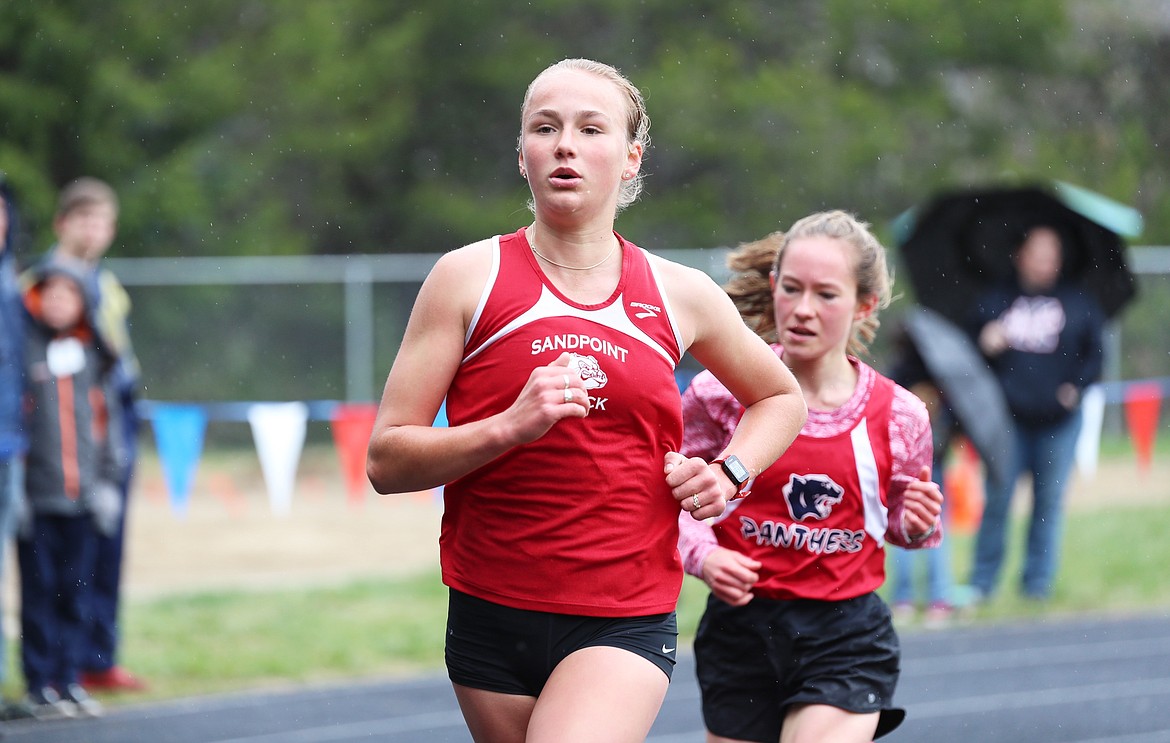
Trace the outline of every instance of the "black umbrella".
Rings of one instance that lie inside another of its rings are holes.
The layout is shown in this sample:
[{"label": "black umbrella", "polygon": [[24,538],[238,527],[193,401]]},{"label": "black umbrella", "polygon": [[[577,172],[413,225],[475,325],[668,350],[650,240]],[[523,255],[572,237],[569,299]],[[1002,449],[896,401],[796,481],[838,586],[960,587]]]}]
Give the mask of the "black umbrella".
[{"label": "black umbrella", "polygon": [[1065,248],[1064,279],[1080,283],[1095,296],[1108,317],[1117,314],[1135,295],[1135,278],[1126,263],[1123,235],[1139,232],[1141,217],[1131,209],[1086,190],[1059,183],[1052,189],[1036,186],[975,189],[945,193],[894,221],[903,260],[919,302],[962,324],[967,318],[978,295],[989,285],[1011,278],[1013,271],[1011,256],[1029,228],[1041,225],[1053,226],[1061,235]]},{"label": "black umbrella", "polygon": [[972,341],[961,329],[937,312],[922,306],[913,306],[906,311],[903,322],[907,337],[913,345],[934,385],[938,388],[960,427],[977,450],[991,474],[1000,481],[1007,476],[1014,439],[1014,424],[1001,385]]}]

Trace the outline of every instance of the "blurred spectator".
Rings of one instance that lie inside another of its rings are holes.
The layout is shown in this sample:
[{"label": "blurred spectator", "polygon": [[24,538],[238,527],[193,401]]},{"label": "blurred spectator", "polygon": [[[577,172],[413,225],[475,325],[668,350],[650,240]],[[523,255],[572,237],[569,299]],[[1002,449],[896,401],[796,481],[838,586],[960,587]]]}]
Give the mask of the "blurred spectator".
[{"label": "blurred spectator", "polygon": [[[916,619],[921,608],[925,626],[932,627],[947,623],[954,609],[953,582],[949,540],[942,540],[938,545],[913,551],[892,550],[891,595],[895,620],[902,621]],[[899,347],[900,353],[889,376],[924,402],[930,418],[933,446],[931,479],[945,492],[944,475],[948,451],[957,427],[954,415],[911,341],[903,334]],[[944,498],[942,519],[946,524],[949,498]],[[920,584],[920,573],[925,582]]]},{"label": "blurred spectator", "polygon": [[28,691],[27,701],[38,718],[100,715],[103,707],[78,683],[83,639],[91,606],[88,594],[92,584],[99,532],[110,533],[117,523],[120,503],[114,482],[118,475],[115,437],[111,435],[111,416],[106,392],[113,363],[92,326],[84,265],[64,258],[43,263],[35,270],[24,299],[27,315],[25,354],[27,428],[29,445],[25,473],[25,490],[29,508],[17,540],[21,582],[22,666]]},{"label": "blurred spectator", "polygon": [[1031,474],[1033,494],[1020,589],[1027,598],[1042,600],[1050,597],[1059,563],[1065,490],[1075,456],[1075,447],[1081,424],[1080,401],[1083,389],[1098,378],[1102,368],[1103,313],[1090,293],[1061,280],[1064,252],[1062,236],[1054,227],[1040,226],[1030,229],[1013,255],[1015,283],[990,289],[977,301],[972,326],[978,344],[1000,381],[1016,424],[1016,444],[1008,477],[986,479],[984,512],[976,540],[971,586],[977,598],[986,598],[995,591],[1002,564],[1011,502],[1020,473]]},{"label": "blurred spectator", "polygon": [[137,456],[137,437],[139,425],[136,403],[139,392],[140,369],[131,342],[129,330],[130,298],[113,273],[101,267],[99,263],[115,239],[119,204],[116,194],[108,184],[95,178],[82,177],[66,185],[60,193],[54,224],[58,242],[48,253],[46,260],[67,257],[85,264],[89,290],[96,299],[94,317],[97,333],[115,358],[114,387],[118,400],[120,444],[125,460],[115,481],[122,500],[121,516],[115,530],[99,539],[92,600],[91,624],[87,630],[82,665],[84,683],[93,690],[138,690],[146,687],[142,681],[117,664],[120,586],[124,544],[124,530],[132,477]]},{"label": "blurred spectator", "polygon": [[[15,237],[17,233],[16,209],[11,191],[0,173],[0,578],[3,577],[9,542],[23,503],[23,459],[26,443],[21,416],[21,398],[23,382],[23,314],[15,266]],[[21,701],[0,701],[0,720],[27,718],[32,713]],[[5,608],[0,600],[0,685],[6,680],[8,636],[4,629]]]}]

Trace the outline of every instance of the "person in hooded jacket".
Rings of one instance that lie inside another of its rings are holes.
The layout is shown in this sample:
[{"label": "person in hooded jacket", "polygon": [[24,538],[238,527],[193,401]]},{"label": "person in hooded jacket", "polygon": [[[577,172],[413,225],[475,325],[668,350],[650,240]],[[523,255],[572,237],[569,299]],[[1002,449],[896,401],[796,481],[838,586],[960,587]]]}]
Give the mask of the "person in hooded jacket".
[{"label": "person in hooded jacket", "polygon": [[[22,419],[23,359],[24,320],[16,267],[16,238],[19,233],[18,215],[13,194],[2,174],[0,174],[0,577],[4,574],[8,543],[13,534],[23,500],[23,460],[26,442]],[[23,703],[13,700],[0,700],[0,720],[27,718],[31,712]],[[7,667],[7,643],[1,640],[6,637],[0,620],[0,683],[5,682]],[[6,614],[0,601],[0,619]]]},{"label": "person in hooded jacket", "polygon": [[19,529],[17,550],[21,581],[22,667],[28,691],[26,701],[38,718],[101,715],[102,709],[79,682],[84,636],[91,607],[88,593],[93,582],[99,535],[117,527],[121,503],[116,484],[119,468],[116,397],[111,391],[113,358],[94,331],[92,294],[87,291],[85,265],[63,258],[38,264],[24,298],[27,320],[25,331],[26,423],[29,443],[24,483],[28,506],[27,520]]}]

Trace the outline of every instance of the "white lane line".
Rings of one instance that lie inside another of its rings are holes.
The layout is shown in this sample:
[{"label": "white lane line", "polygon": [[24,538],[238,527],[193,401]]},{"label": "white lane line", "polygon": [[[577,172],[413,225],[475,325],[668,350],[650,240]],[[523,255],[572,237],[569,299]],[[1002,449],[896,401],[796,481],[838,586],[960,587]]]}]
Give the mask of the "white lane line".
[{"label": "white lane line", "polygon": [[356,738],[407,732],[430,731],[451,727],[464,727],[464,721],[460,712],[456,711],[440,712],[313,727],[299,730],[223,739],[209,743],[326,743],[330,741],[351,740]]},{"label": "white lane line", "polygon": [[1089,662],[1101,660],[1143,659],[1161,655],[1170,655],[1170,638],[1127,640],[1086,644],[1070,644],[1046,647],[1010,648],[987,651],[974,651],[952,655],[948,654],[928,659],[904,660],[903,675],[917,677],[937,675],[952,675],[958,672],[979,671],[1036,666],[1051,666],[1055,664]]},{"label": "white lane line", "polygon": [[1081,686],[1072,686],[961,697],[929,702],[918,702],[907,705],[908,715],[914,719],[927,718],[941,718],[985,712],[996,712],[1008,709],[1022,709],[1046,706],[1062,706],[1115,699],[1156,696],[1170,696],[1170,678],[1096,684]]},{"label": "white lane line", "polygon": [[1170,739],[1170,729],[1163,729],[1163,730],[1134,734],[1070,741],[1067,743],[1164,743]]}]

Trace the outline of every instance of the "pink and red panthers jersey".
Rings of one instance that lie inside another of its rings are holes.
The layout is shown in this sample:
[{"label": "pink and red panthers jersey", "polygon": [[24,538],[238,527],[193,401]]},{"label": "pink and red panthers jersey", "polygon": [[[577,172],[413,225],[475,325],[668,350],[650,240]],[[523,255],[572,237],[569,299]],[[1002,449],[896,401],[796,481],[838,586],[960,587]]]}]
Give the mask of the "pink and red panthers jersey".
[{"label": "pink and red panthers jersey", "polygon": [[803,431],[777,462],[755,479],[750,497],[741,501],[713,527],[719,543],[763,562],[761,582],[753,589],[758,596],[776,599],[804,598],[830,600],[851,598],[877,589],[884,581],[884,543],[888,525],[887,488],[891,476],[890,417],[895,385],[883,376],[872,374],[873,385],[862,412],[843,430],[822,437]]},{"label": "pink and red panthers jersey", "polygon": [[664,455],[682,444],[681,404],[674,371],[684,349],[661,283],[643,250],[621,238],[623,275],[607,301],[586,307],[559,293],[540,268],[522,231],[491,239],[494,258],[490,277],[467,333],[464,358],[447,395],[447,416],[452,425],[483,419],[511,406],[535,367],[550,364],[566,351],[573,354],[588,388],[591,410],[587,418],[561,420],[540,440],[510,450],[491,463],[447,485],[440,541],[443,578],[447,585],[480,598],[516,608],[596,616],[634,616],[674,611],[683,575],[676,547],[678,506],[665,483]]}]

